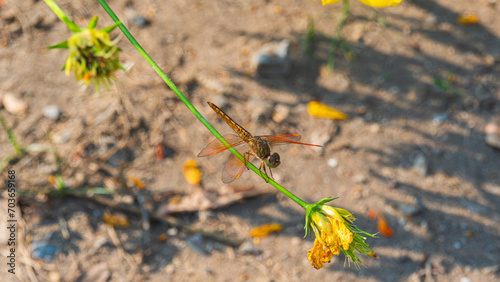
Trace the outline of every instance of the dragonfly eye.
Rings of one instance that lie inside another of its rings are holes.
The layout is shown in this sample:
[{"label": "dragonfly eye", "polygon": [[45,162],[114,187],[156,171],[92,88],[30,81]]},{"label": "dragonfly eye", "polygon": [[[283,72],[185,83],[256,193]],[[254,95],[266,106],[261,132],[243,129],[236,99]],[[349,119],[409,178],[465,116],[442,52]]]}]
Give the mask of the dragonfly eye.
[{"label": "dragonfly eye", "polygon": [[266,162],[266,165],[271,168],[274,168],[280,165],[280,157],[278,153],[273,153],[268,159]]}]

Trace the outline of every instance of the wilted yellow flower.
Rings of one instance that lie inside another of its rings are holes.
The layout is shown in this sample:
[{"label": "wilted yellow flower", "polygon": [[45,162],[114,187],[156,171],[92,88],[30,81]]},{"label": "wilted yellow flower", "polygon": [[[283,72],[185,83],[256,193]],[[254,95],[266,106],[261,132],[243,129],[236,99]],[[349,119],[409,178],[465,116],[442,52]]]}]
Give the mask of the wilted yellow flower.
[{"label": "wilted yellow flower", "polygon": [[110,40],[109,33],[117,26],[115,25],[99,30],[95,29],[98,19],[96,15],[89,23],[88,27],[75,31],[68,40],[49,47],[54,48],[69,49],[70,51],[63,68],[68,76],[72,71],[77,81],[81,81],[86,85],[92,83],[98,91],[101,83],[107,88],[109,84],[114,77],[114,72],[124,67],[119,63],[119,55],[120,49],[116,46],[116,42]]},{"label": "wilted yellow flower", "polygon": [[334,199],[327,198],[315,204],[307,211],[306,224],[306,235],[310,227],[313,230],[316,236],[313,248],[308,251],[308,258],[312,265],[317,269],[324,267],[324,263],[330,262],[333,256],[339,254],[341,250],[357,266],[362,263],[354,251],[370,256],[379,258],[378,256],[370,250],[365,242],[366,238],[360,235],[360,233],[373,237],[373,235],[365,232],[353,225],[355,218],[350,212],[344,209],[330,206],[323,204]]},{"label": "wilted yellow flower", "polygon": [[[358,0],[364,4],[374,7],[379,7],[396,6],[404,0]],[[336,3],[340,1],[341,0],[322,0],[322,4],[324,5]]]}]

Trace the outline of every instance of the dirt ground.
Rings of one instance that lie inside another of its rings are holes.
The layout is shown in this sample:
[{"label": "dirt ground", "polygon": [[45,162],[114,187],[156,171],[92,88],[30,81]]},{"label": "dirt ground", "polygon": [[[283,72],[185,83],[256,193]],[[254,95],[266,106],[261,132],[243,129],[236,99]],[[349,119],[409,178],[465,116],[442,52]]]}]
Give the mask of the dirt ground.
[{"label": "dirt ground", "polygon": [[[6,274],[7,247],[2,249],[2,276],[13,281],[235,281],[352,281],[500,281],[500,151],[485,144],[484,124],[500,114],[500,4],[497,0],[449,1],[406,0],[398,7],[374,10],[354,0],[343,34],[356,58],[348,60],[338,52],[333,75],[325,71],[330,44],[341,10],[341,4],[324,6],[318,1],[108,1],[111,7],[144,48],[205,117],[223,134],[233,132],[205,103],[213,101],[253,134],[301,133],[303,142],[324,144],[323,151],[294,145],[278,147],[283,163],[273,171],[275,180],[306,201],[313,202],[329,196],[340,197],[331,204],[350,210],[357,217],[356,224],[367,232],[377,233],[377,222],[369,219],[369,209],[384,215],[395,235],[367,240],[380,259],[361,257],[366,267],[344,266],[344,255],[337,256],[321,270],[314,269],[307,259],[307,250],[312,248],[313,238],[303,238],[304,211],[252,172],[245,172],[241,178],[227,186],[219,179],[227,154],[199,159],[195,157],[214,137],[188,110],[123,36],[119,43],[122,63],[131,69],[120,73],[110,91],[97,95],[92,88],[84,89],[61,70],[68,51],[45,48],[68,38],[70,32],[42,1],[6,1],[0,8],[0,96],[10,93],[28,105],[27,115],[14,115],[0,109],[22,146],[33,144],[50,145],[48,132],[63,161],[63,176],[70,190],[87,187],[110,187],[113,177],[127,174],[141,179],[146,187],[141,192],[147,207],[156,209],[172,199],[172,195],[189,195],[201,189],[212,192],[230,188],[263,189],[267,194],[242,200],[224,208],[173,215],[178,224],[245,240],[244,247],[233,247],[161,221],[151,221],[150,241],[145,243],[141,216],[83,198],[37,195],[18,195],[22,213],[19,221],[16,275]],[[18,194],[56,188],[48,180],[56,171],[56,160],[51,153],[31,153],[1,172],[5,184],[8,170],[16,170]],[[257,78],[252,75],[251,57],[264,45],[285,39],[291,42],[292,71],[287,77]],[[99,28],[113,23],[96,1],[56,1],[79,26],[86,26],[93,15],[99,15]],[[315,118],[307,114],[307,103],[315,98],[350,115],[350,120],[340,121]],[[196,158],[203,172],[202,188],[188,184],[181,173],[184,161]],[[283,223],[283,231],[258,240],[251,239],[249,230],[269,222]],[[315,33],[313,56],[306,55],[302,47],[309,18],[314,21]],[[124,215],[132,222],[129,228],[114,228],[102,222],[103,214]],[[118,187],[110,200],[137,206],[134,193]],[[0,159],[15,152],[3,130],[0,136]],[[56,105],[63,114],[57,121],[45,117],[41,110],[48,105]],[[2,193],[1,241],[6,244],[6,193]],[[477,14],[479,24],[463,26],[457,23],[458,15]],[[164,144],[165,159],[157,160],[154,147]],[[272,117],[278,108],[289,112],[282,121]],[[112,39],[122,34],[118,29],[112,32]]]}]

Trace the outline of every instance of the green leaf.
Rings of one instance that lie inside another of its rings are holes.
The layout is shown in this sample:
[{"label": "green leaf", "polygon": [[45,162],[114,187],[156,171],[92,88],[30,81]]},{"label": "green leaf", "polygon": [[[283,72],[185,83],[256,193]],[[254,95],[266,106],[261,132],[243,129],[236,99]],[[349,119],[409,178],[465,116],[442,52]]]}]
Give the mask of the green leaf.
[{"label": "green leaf", "polygon": [[68,42],[66,41],[64,41],[57,44],[53,45],[47,47],[47,49],[68,49]]}]

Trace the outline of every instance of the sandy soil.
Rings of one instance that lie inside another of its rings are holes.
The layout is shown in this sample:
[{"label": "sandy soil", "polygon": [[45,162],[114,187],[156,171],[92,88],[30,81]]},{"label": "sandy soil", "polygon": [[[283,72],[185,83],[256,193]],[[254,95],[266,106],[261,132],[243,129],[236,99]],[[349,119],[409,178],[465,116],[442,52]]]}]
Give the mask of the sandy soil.
[{"label": "sandy soil", "polygon": [[[319,1],[108,1],[113,9],[141,44],[199,110],[222,134],[232,132],[205,103],[212,100],[253,134],[301,133],[303,142],[325,143],[322,152],[296,146],[281,146],[282,165],[273,171],[277,181],[310,203],[328,196],[341,197],[332,204],[349,209],[357,218],[357,225],[370,232],[377,233],[377,223],[368,217],[369,209],[383,214],[394,231],[394,236],[367,240],[381,259],[363,258],[366,268],[345,267],[343,254],[319,271],[307,261],[307,250],[313,247],[313,239],[303,237],[304,212],[292,201],[280,195],[251,171],[230,185],[265,189],[273,193],[239,202],[222,209],[181,214],[174,217],[182,224],[224,234],[228,238],[241,238],[255,245],[246,252],[159,221],[151,221],[151,241],[145,244],[140,217],[81,198],[36,195],[18,197],[23,213],[18,237],[25,238],[18,251],[17,276],[1,275],[20,282],[35,277],[42,281],[304,281],[364,280],[369,281],[499,281],[500,253],[500,152],[485,144],[483,128],[490,118],[500,115],[500,4],[496,0],[448,1],[408,0],[396,8],[373,10],[355,1],[343,34],[356,58],[349,61],[337,53],[334,74],[325,72],[330,42],[341,11],[340,4],[323,7]],[[42,1],[6,1],[0,8],[0,95],[11,93],[29,105],[26,116],[11,114],[0,108],[22,146],[35,143],[49,145],[49,131],[63,161],[63,175],[70,189],[108,186],[112,176],[131,175],[141,179],[146,186],[142,193],[148,207],[159,207],[175,193],[191,194],[199,189],[188,184],[181,173],[182,163],[195,156],[213,138],[124,38],[120,42],[122,63],[132,67],[128,73],[120,72],[110,91],[97,96],[92,89],[84,90],[61,70],[67,50],[49,50],[45,47],[65,40],[71,34]],[[291,40],[292,71],[288,77],[271,79],[255,78],[251,74],[251,57],[263,44]],[[18,191],[53,189],[47,178],[56,171],[54,155],[34,152],[8,168],[16,170]],[[96,1],[56,1],[78,25],[84,26],[95,13],[100,17],[99,28],[113,23]],[[220,173],[227,155],[198,159],[203,172],[202,188],[207,191],[221,190]],[[307,115],[307,103],[315,98],[352,116],[346,121],[321,120]],[[268,222],[282,223],[284,230],[255,242],[248,234],[251,229]],[[306,55],[301,47],[309,18],[314,20],[316,33],[313,57]],[[112,228],[102,222],[103,213],[127,215],[132,225],[127,228]],[[111,200],[137,205],[132,192],[117,188]],[[63,116],[56,121],[43,117],[42,108],[57,104]],[[456,17],[466,13],[478,15],[479,24],[461,27]],[[0,159],[15,152],[4,133],[0,134]],[[35,249],[52,246],[55,253],[31,261]],[[155,146],[161,141],[165,145],[166,157],[162,161],[155,158]],[[284,120],[278,122],[271,117],[278,107],[290,111]],[[149,21],[149,25],[139,26],[132,21],[140,15]],[[435,80],[448,81],[446,89],[436,87]],[[167,234],[167,240],[159,242],[160,234]],[[3,192],[2,209],[8,206]],[[377,16],[387,22],[386,27],[377,20]],[[2,230],[2,245],[8,234]],[[3,252],[2,273],[6,270]]]}]

